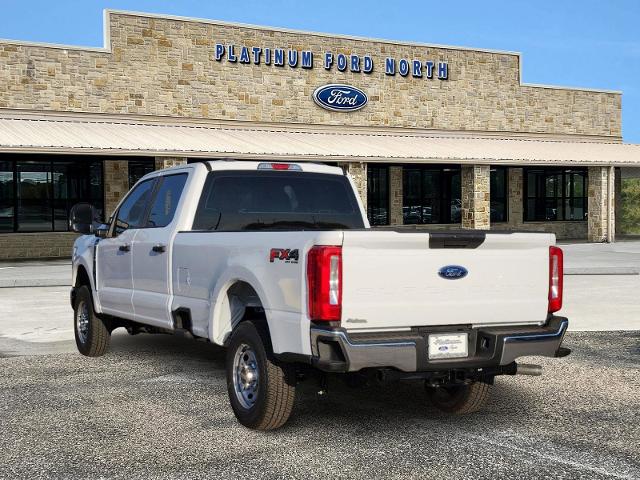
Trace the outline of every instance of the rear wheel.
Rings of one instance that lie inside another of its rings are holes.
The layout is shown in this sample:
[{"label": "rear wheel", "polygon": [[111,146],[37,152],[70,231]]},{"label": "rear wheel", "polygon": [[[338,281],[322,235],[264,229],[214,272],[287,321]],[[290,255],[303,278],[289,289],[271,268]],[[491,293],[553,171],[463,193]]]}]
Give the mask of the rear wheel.
[{"label": "rear wheel", "polygon": [[292,412],[295,394],[295,368],[291,365],[278,362],[274,359],[267,331],[259,322],[246,321],[241,323],[233,334],[227,351],[226,364],[228,393],[233,411],[239,422],[250,429],[269,430],[278,428],[285,424]]},{"label": "rear wheel", "polygon": [[103,355],[108,348],[110,339],[110,333],[104,323],[94,312],[91,294],[87,286],[82,286],[77,290],[74,306],[74,327],[76,344],[79,352],[86,356],[95,357]]},{"label": "rear wheel", "polygon": [[456,414],[465,414],[475,412],[483,408],[489,398],[492,385],[482,382],[473,382],[469,384],[434,387],[427,386],[426,389],[428,399],[435,407],[444,412]]}]

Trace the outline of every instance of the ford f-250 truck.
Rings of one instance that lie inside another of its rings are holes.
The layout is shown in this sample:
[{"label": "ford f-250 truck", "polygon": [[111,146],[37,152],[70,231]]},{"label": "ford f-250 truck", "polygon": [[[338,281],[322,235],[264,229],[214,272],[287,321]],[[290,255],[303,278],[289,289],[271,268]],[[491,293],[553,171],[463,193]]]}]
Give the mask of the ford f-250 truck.
[{"label": "ford f-250 truck", "polygon": [[371,230],[352,181],[340,168],[326,165],[240,161],[209,161],[153,172],[142,178],[118,205],[108,224],[97,225],[93,207],[82,203],[71,209],[71,229],[81,233],[73,248],[73,287],[71,292],[77,347],[82,354],[95,357],[106,353],[112,330],[123,326],[130,332],[166,333],[183,331],[227,348],[226,374],[231,405],[238,420],[249,428],[272,429],[284,425],[293,409],[295,387],[304,370],[341,373],[358,372],[381,378],[425,381],[428,399],[443,411],[462,413],[478,410],[486,400],[495,376],[506,374],[540,374],[538,365],[516,365],[520,356],[565,356],[570,350],[560,346],[569,321],[553,314],[562,307],[562,253],[551,233],[437,232],[395,229]]}]

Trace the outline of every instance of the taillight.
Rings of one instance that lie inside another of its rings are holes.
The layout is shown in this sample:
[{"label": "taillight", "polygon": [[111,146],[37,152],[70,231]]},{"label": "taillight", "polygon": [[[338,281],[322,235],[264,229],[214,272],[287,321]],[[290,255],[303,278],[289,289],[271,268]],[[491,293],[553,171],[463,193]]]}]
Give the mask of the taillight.
[{"label": "taillight", "polygon": [[559,248],[552,245],[549,249],[549,277],[548,312],[551,313],[559,311],[562,307],[563,287],[563,251]]},{"label": "taillight", "polygon": [[341,321],[342,287],[342,250],[340,246],[313,246],[307,254],[307,287],[309,316],[311,320],[330,321]]}]

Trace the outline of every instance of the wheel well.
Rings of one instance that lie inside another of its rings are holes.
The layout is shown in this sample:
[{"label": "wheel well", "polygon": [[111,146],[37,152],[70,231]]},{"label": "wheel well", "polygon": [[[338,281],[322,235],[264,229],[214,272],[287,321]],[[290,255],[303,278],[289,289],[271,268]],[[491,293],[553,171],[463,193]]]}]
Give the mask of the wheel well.
[{"label": "wheel well", "polygon": [[259,296],[255,290],[249,283],[242,281],[237,281],[232,286],[227,289],[226,297],[224,302],[228,307],[228,316],[230,328],[224,342],[226,344],[230,337],[231,332],[236,329],[241,322],[248,320],[263,322],[267,332],[269,332],[267,320],[264,308]]},{"label": "wheel well", "polygon": [[90,279],[86,270],[84,266],[80,265],[77,271],[74,287],[71,291],[70,301],[71,303],[71,307],[74,308],[76,293],[76,289],[82,286],[86,285],[91,293],[91,286]]},{"label": "wheel well", "polygon": [[85,285],[89,287],[90,288],[91,286],[90,279],[86,270],[81,264],[78,268],[76,278],[75,286],[78,287]]}]

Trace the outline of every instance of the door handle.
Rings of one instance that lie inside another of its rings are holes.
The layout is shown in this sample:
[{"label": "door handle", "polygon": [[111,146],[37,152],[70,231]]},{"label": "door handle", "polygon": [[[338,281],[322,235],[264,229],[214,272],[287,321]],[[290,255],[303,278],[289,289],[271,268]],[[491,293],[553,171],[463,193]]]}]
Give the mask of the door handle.
[{"label": "door handle", "polygon": [[119,251],[128,252],[130,251],[130,245],[128,244],[123,244],[118,247]]},{"label": "door handle", "polygon": [[160,253],[164,253],[166,250],[166,245],[161,244],[157,244],[152,247],[152,251],[155,252]]}]

